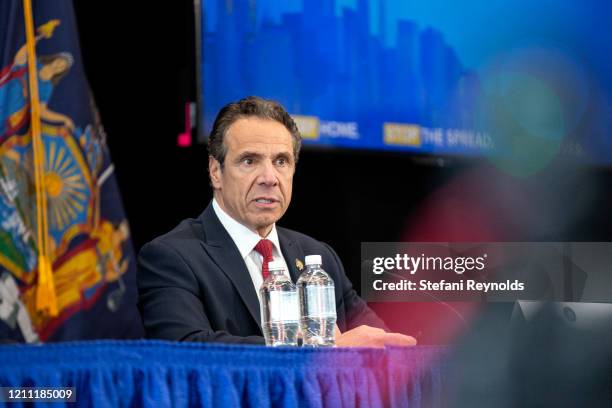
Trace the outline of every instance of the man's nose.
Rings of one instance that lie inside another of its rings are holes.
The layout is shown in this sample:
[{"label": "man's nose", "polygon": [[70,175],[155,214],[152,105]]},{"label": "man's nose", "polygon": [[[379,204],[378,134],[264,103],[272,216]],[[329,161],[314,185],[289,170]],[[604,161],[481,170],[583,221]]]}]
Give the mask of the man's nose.
[{"label": "man's nose", "polygon": [[275,186],[278,182],[277,172],[276,169],[271,161],[265,161],[262,165],[260,173],[258,176],[258,184],[264,184],[268,186]]}]

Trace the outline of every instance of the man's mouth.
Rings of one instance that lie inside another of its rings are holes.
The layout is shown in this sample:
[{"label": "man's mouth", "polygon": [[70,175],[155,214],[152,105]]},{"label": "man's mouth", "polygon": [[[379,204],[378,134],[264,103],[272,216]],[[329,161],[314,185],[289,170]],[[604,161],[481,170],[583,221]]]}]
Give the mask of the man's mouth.
[{"label": "man's mouth", "polygon": [[258,204],[265,205],[269,205],[274,204],[278,202],[279,201],[275,199],[270,197],[259,197],[261,198],[256,198],[254,201]]}]

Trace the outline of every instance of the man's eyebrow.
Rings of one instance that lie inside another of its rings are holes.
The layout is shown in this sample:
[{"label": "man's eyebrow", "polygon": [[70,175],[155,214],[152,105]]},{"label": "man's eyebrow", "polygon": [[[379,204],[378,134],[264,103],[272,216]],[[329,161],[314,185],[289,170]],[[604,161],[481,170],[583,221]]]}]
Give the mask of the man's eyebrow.
[{"label": "man's eyebrow", "polygon": [[264,156],[260,153],[251,151],[244,151],[237,156],[236,161],[240,161],[245,158],[256,158],[258,159],[263,157]]},{"label": "man's eyebrow", "polygon": [[284,158],[290,160],[294,159],[293,158],[293,156],[291,152],[287,151],[283,151],[279,152],[274,155],[274,159],[280,158]]}]

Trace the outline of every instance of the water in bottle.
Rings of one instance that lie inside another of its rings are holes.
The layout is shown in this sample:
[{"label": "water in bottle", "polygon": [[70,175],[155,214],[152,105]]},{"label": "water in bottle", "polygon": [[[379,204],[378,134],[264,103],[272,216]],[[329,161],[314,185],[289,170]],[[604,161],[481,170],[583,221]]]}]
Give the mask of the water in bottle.
[{"label": "water in bottle", "polygon": [[320,255],[310,255],[305,257],[306,270],[301,275],[297,283],[300,302],[300,323],[303,340],[303,346],[307,347],[328,346],[335,346],[336,301],[335,300],[334,283],[330,276],[321,268],[322,262]]},{"label": "water in bottle", "polygon": [[260,288],[260,293],[263,307],[262,310],[262,328],[267,346],[297,346],[297,339],[299,324],[299,313],[298,296],[296,287],[292,282],[282,262],[278,261],[271,261],[269,264],[269,276],[262,284]]}]

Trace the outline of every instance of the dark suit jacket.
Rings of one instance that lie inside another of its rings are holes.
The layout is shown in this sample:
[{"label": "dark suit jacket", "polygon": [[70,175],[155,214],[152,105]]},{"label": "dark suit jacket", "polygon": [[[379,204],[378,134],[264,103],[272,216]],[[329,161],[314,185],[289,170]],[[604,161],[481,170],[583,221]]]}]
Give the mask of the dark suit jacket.
[{"label": "dark suit jacket", "polygon": [[[175,229],[145,245],[139,253],[138,271],[139,306],[147,337],[183,341],[207,341],[264,344],[261,327],[259,301],[246,265],[233,241],[219,220],[210,204],[198,218],[184,220]],[[362,324],[380,327],[385,326],[356,293],[346,276],[341,262],[332,248],[303,234],[283,228],[277,227],[281,250],[287,263],[292,280],[296,282],[301,272],[297,269],[295,259],[304,260],[305,255],[318,254],[322,255],[323,267],[334,280],[337,311],[337,324],[342,332]]]}]

